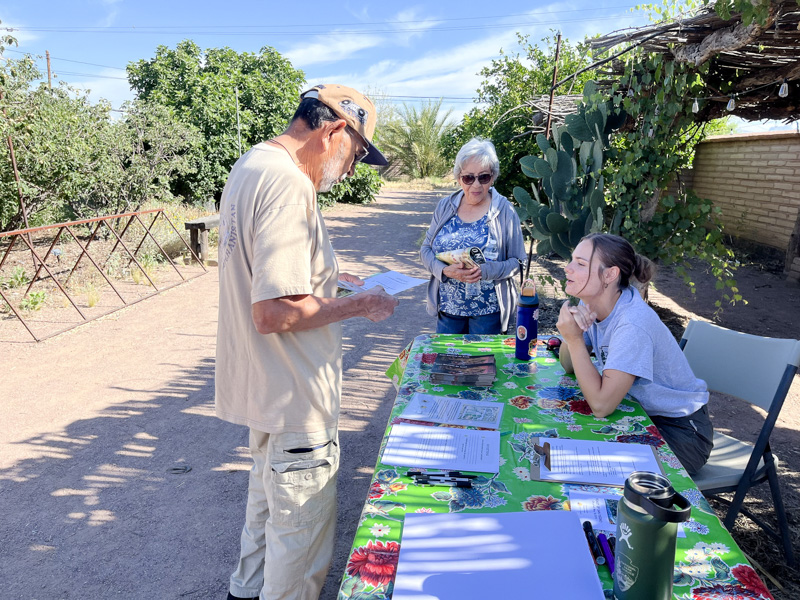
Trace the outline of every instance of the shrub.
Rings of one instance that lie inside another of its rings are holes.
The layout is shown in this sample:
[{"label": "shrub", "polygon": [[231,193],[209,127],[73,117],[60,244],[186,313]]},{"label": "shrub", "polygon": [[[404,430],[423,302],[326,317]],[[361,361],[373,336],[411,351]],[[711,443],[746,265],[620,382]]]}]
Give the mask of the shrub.
[{"label": "shrub", "polygon": [[380,191],[383,181],[378,172],[367,164],[357,164],[354,175],[335,185],[329,192],[318,194],[318,201],[321,207],[331,206],[338,202],[360,204],[369,204]]}]

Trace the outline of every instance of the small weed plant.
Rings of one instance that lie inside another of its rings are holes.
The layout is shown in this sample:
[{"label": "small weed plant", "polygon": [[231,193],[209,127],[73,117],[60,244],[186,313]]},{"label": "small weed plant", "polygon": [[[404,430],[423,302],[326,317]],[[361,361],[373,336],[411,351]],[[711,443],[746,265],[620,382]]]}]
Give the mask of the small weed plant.
[{"label": "small weed plant", "polygon": [[26,275],[24,267],[18,266],[13,269],[10,278],[0,280],[0,286],[4,289],[11,289],[20,287],[26,284],[30,281],[27,275]]},{"label": "small weed plant", "polygon": [[20,303],[20,308],[27,312],[39,311],[44,305],[48,296],[45,291],[38,291],[36,292],[32,292],[26,295]]}]

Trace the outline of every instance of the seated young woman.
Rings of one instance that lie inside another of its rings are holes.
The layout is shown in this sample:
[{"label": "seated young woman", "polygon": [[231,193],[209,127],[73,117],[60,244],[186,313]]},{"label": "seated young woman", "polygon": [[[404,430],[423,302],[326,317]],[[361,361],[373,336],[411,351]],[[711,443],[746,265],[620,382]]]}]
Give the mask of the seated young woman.
[{"label": "seated young woman", "polygon": [[[625,395],[629,394],[641,404],[690,475],[695,475],[707,461],[713,446],[713,430],[707,409],[708,393],[705,382],[695,377],[684,355],[673,336],[654,311],[642,298],[635,284],[647,285],[652,277],[655,266],[636,252],[624,238],[607,234],[592,234],[583,238],[573,252],[571,261],[566,268],[566,293],[581,300],[576,307],[567,302],[561,306],[557,327],[563,339],[560,355],[561,364],[568,373],[574,372],[584,397],[596,417],[605,417],[615,410]],[[598,363],[595,368],[588,348],[592,348]]]}]

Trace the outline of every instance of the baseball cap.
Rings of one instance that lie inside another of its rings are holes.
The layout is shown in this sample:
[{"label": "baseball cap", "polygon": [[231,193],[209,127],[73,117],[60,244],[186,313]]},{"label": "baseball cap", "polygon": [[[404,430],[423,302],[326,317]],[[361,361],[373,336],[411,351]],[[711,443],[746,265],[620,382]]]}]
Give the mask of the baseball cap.
[{"label": "baseball cap", "polygon": [[301,94],[301,99],[313,98],[329,107],[336,115],[345,120],[348,125],[362,138],[367,147],[368,153],[362,161],[367,164],[382,166],[389,163],[381,152],[371,143],[377,120],[376,110],[372,101],[359,92],[351,88],[336,84],[320,84]]}]

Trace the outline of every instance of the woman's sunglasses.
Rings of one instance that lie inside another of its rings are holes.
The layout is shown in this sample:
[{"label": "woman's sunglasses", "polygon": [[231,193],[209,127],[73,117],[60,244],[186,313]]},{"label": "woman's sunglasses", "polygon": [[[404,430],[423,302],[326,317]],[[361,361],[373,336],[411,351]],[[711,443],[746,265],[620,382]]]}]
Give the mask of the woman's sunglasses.
[{"label": "woman's sunglasses", "polygon": [[491,182],[492,178],[492,174],[488,173],[484,173],[477,176],[471,174],[465,175],[460,176],[460,179],[464,185],[469,186],[473,185],[476,179],[476,177],[480,185],[485,185]]}]

